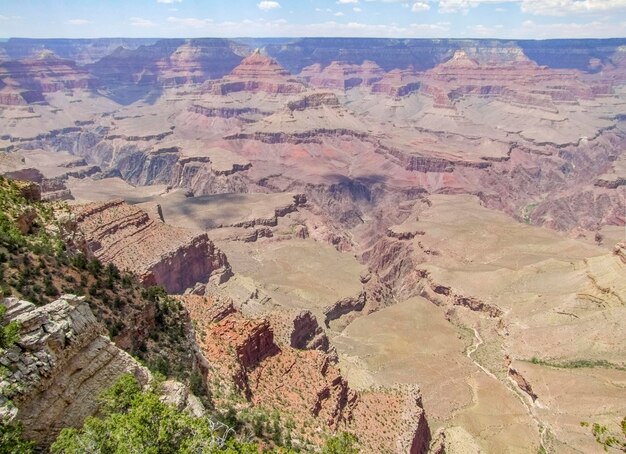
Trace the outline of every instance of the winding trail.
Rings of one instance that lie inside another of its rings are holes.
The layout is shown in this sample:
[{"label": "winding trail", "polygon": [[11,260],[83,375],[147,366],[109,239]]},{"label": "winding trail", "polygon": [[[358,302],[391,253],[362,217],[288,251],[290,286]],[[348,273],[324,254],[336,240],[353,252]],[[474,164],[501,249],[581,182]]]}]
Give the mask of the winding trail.
[{"label": "winding trail", "polygon": [[[508,376],[508,382],[504,383],[507,389],[508,389],[521,401],[530,417],[538,427],[540,438],[540,452],[549,453],[550,451],[547,445],[546,437],[549,431],[549,427],[541,421],[534,411],[535,406],[534,402],[529,403],[526,398],[518,388],[516,383]],[[466,356],[482,371],[487,375],[495,380],[500,381],[495,375],[475,360],[472,356],[484,342],[478,331],[472,327],[475,341],[466,351]]]}]

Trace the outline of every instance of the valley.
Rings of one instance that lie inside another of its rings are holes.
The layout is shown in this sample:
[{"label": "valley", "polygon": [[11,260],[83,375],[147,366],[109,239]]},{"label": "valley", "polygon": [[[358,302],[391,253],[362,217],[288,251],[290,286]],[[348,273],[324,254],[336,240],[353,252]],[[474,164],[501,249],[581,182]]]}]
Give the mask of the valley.
[{"label": "valley", "polygon": [[[63,238],[87,255],[135,275],[143,286],[160,285],[179,299],[190,320],[186,339],[196,347],[194,365],[218,403],[242,409],[261,408],[291,415],[303,449],[322,442],[325,436],[343,430],[356,434],[364,452],[435,453],[522,452],[580,453],[603,452],[584,422],[603,424],[616,433],[626,411],[626,40],[571,40],[569,60],[558,52],[562,42],[471,40],[304,39],[271,40],[183,39],[54,41],[9,39],[0,48],[0,175],[37,184],[43,200],[63,204],[71,230]],[[114,342],[124,350],[127,332]]]}]

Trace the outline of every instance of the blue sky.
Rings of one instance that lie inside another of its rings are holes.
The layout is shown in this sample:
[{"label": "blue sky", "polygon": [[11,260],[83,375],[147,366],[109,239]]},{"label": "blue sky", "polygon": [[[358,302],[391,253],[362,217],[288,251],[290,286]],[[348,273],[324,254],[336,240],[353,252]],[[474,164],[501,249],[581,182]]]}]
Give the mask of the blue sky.
[{"label": "blue sky", "polygon": [[0,37],[166,37],[267,37],[324,36],[460,38],[525,38],[626,37],[626,0],[349,0],[44,0],[0,0]]}]

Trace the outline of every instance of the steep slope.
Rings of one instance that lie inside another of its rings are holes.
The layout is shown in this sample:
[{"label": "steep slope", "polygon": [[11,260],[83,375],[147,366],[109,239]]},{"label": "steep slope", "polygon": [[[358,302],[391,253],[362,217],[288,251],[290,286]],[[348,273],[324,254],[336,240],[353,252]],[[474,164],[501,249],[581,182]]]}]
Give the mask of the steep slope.
[{"label": "steep slope", "polygon": [[47,447],[56,437],[62,428],[81,425],[87,416],[93,415],[99,407],[97,397],[124,373],[132,373],[141,384],[146,384],[151,374],[128,354],[113,344],[103,333],[102,325],[97,321],[84,298],[66,294],[59,299],[38,309],[31,303],[11,298],[2,301],[8,310],[6,316],[8,321],[17,321],[20,325],[20,334],[17,344],[2,354],[2,364],[11,372],[3,380],[0,392],[4,398],[12,399],[17,408],[17,412],[5,404],[0,410],[3,417],[15,413],[24,426],[24,436]]},{"label": "steep slope", "polygon": [[111,202],[82,206],[75,209],[76,223],[84,233],[87,250],[105,263],[114,263],[119,269],[128,270],[140,276],[141,282],[146,286],[161,285],[172,293],[180,293],[199,282],[204,283],[211,278],[220,281],[229,278],[230,268],[225,255],[215,247],[205,234],[198,234],[166,225],[159,219],[151,219],[146,212],[126,204],[121,200]]}]

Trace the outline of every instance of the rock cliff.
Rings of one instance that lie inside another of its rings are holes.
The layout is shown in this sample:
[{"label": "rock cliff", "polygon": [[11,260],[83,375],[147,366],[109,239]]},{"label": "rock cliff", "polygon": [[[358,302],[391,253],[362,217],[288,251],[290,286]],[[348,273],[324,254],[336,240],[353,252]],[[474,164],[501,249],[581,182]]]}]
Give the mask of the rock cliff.
[{"label": "rock cliff", "polygon": [[299,93],[305,90],[305,86],[293,78],[288,71],[283,68],[273,59],[263,55],[257,50],[249,56],[242,60],[240,64],[226,77],[219,81],[205,83],[205,90],[216,95],[226,95],[230,93],[243,91],[248,92],[264,92],[274,94],[286,94]]},{"label": "rock cliff", "polygon": [[5,319],[19,321],[21,328],[17,344],[8,349],[0,359],[0,363],[10,371],[0,384],[0,393],[13,400],[16,408],[12,408],[5,399],[0,410],[3,416],[12,415],[24,423],[24,436],[45,446],[51,443],[62,428],[80,426],[87,416],[93,415],[98,409],[97,397],[124,373],[132,373],[143,385],[149,381],[149,372],[125,352],[114,345],[103,333],[103,329],[94,316],[84,299],[66,294],[56,301],[41,307],[12,298],[5,299],[3,303],[8,309]]},{"label": "rock cliff", "polygon": [[[290,415],[303,435],[319,440],[320,432],[332,432],[338,430],[350,430],[357,434],[367,452],[425,453],[430,437],[418,388],[400,388],[396,389],[378,388],[362,392],[352,390],[338,368],[333,363],[332,356],[319,349],[302,350],[292,345],[315,349],[315,343],[309,344],[295,332],[306,326],[313,327],[310,314],[298,314],[294,320],[295,344],[283,344],[274,334],[273,319],[248,319],[226,302],[217,303],[211,297],[184,297],[185,304],[197,326],[197,340],[210,364],[207,370],[207,378],[209,383],[221,383],[223,394],[234,381],[238,390],[244,394],[251,405],[276,409]],[[376,413],[385,412],[386,423],[377,422]],[[311,426],[320,426],[320,431],[307,432]],[[315,333],[316,329],[305,328],[302,332]]]},{"label": "rock cliff", "polygon": [[76,220],[79,227],[84,233],[89,251],[105,263],[112,263],[122,270],[128,270],[137,274],[145,285],[163,285],[169,292],[180,293],[199,282],[205,283],[211,278],[220,281],[228,278],[230,274],[230,267],[225,255],[215,247],[205,234],[199,234],[170,226],[152,219],[147,213],[120,200],[109,202],[91,204],[75,208]]}]

